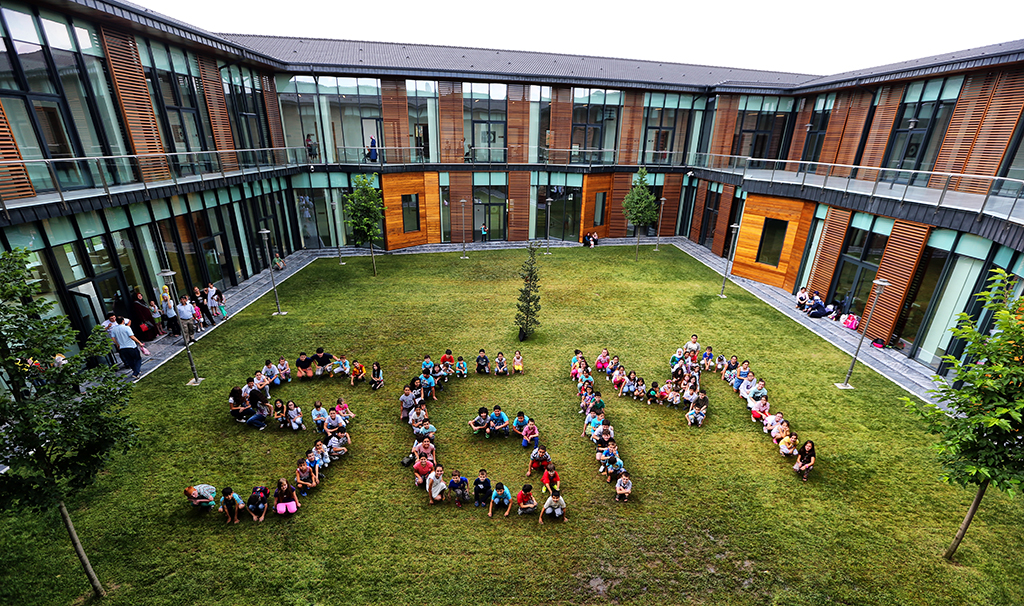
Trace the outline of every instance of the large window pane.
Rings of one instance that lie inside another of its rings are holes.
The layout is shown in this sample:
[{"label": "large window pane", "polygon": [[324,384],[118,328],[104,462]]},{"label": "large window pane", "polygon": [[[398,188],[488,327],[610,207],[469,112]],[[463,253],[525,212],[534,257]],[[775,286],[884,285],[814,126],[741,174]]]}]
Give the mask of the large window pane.
[{"label": "large window pane", "polygon": [[788,222],[782,220],[770,218],[766,218],[763,227],[759,247],[756,258],[756,262],[778,267],[780,260],[788,227]]},{"label": "large window pane", "polygon": [[418,198],[417,194],[402,195],[402,205],[403,223],[404,233],[420,231],[420,218]]},{"label": "large window pane", "polygon": [[946,351],[951,339],[950,329],[956,324],[958,314],[965,309],[979,275],[984,265],[984,261],[963,256],[958,256],[944,286],[933,316],[921,340],[921,347],[916,356],[918,360],[932,367],[937,367]]},{"label": "large window pane", "polygon": [[[35,131],[25,101],[21,99],[8,97],[0,99],[22,158],[26,160],[40,159],[45,158],[42,148]],[[46,191],[55,189],[47,167],[44,163],[36,163],[30,162],[25,164],[30,179],[37,191]]]},{"label": "large window pane", "polygon": [[56,90],[51,79],[41,45],[24,42],[15,42],[14,45],[29,85],[29,89],[35,92],[50,94],[56,94]]}]

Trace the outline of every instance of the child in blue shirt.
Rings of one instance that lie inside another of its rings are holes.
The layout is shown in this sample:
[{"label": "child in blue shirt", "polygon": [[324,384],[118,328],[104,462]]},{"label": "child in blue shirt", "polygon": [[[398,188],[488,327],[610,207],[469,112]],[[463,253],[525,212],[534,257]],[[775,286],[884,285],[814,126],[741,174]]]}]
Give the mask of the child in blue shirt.
[{"label": "child in blue shirt", "polygon": [[468,374],[468,368],[467,364],[462,356],[459,356],[455,365],[455,374],[457,378],[466,378]]},{"label": "child in blue shirt", "polygon": [[434,366],[435,366],[431,359],[429,355],[425,355],[422,364],[422,370],[426,372],[423,373],[426,374],[433,371]]},{"label": "child in blue shirt", "polygon": [[460,474],[459,470],[454,470],[454,474],[448,484],[449,494],[453,496],[456,506],[462,508],[462,503],[468,501],[468,479]]},{"label": "child in blue shirt", "polygon": [[226,524],[239,523],[238,512],[239,508],[245,508],[245,504],[239,496],[229,487],[225,487],[222,493],[223,495],[219,502],[219,506],[218,511],[223,511],[226,516]]},{"label": "child in blue shirt", "polygon": [[488,514],[489,517],[493,517],[493,513],[494,505],[497,504],[499,508],[505,506],[506,510],[504,514],[505,518],[509,516],[512,505],[512,496],[509,490],[500,482],[495,485],[495,489],[491,496]]},{"label": "child in blue shirt", "polygon": [[509,421],[507,414],[503,413],[500,406],[495,406],[494,409],[489,418],[489,422],[485,437],[489,438],[492,433],[500,433],[505,437],[510,436]]},{"label": "child in blue shirt", "polygon": [[710,370],[714,365],[714,358],[712,352],[712,347],[708,346],[702,356],[701,360],[701,364],[704,370]]},{"label": "child in blue shirt", "polygon": [[490,363],[489,359],[486,355],[484,349],[481,349],[476,359],[476,372],[479,374],[490,374]]},{"label": "child in blue shirt", "polygon": [[480,469],[478,477],[474,481],[474,494],[475,506],[478,507],[483,506],[486,501],[488,501],[492,492],[490,479],[488,478],[486,469]]}]

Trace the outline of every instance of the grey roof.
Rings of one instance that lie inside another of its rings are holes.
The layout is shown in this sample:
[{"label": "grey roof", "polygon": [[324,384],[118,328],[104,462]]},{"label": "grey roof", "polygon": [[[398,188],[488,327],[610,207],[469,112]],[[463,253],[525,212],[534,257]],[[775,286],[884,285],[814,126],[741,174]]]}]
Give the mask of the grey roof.
[{"label": "grey roof", "polygon": [[774,89],[786,89],[815,78],[814,75],[735,68],[537,52],[378,42],[302,38],[240,34],[218,34],[222,37],[289,64],[292,69],[309,71],[310,66],[316,66],[315,71],[324,72],[328,66],[336,72],[392,74],[439,74],[494,77],[505,80],[539,80],[552,83],[567,82],[611,83],[624,86],[638,85],[699,90],[732,82],[741,83],[746,86]]}]

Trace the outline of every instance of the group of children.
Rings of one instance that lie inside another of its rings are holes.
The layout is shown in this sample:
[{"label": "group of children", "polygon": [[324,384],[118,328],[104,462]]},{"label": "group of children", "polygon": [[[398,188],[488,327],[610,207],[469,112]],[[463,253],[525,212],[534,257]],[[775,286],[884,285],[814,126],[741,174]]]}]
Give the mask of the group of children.
[{"label": "group of children", "polygon": [[[384,386],[384,380],[382,368],[379,362],[374,362],[368,372],[364,364],[353,358],[350,363],[345,354],[341,354],[340,357],[325,351],[323,347],[319,347],[314,355],[310,356],[301,351],[296,361],[296,374],[300,380],[328,377],[333,378],[337,376],[350,379],[350,385],[354,386],[357,381],[368,381],[372,390],[377,390]],[[282,362],[286,363],[282,357]]]},{"label": "group of children", "polygon": [[[602,374],[619,396],[628,395],[645,394],[643,389],[637,390],[638,379],[634,372],[625,373],[617,356],[609,356],[607,349],[602,350],[595,364],[595,369],[591,369],[581,351],[576,349],[571,362],[570,377],[577,384],[577,395],[580,399],[579,413],[585,416],[581,438],[587,438],[595,445],[598,473],[605,477],[606,482],[614,485],[617,502],[628,502],[633,490],[631,477],[618,450],[614,427],[606,414],[606,407],[601,392],[594,383],[594,373]],[[625,381],[631,382],[629,391],[626,391]]]},{"label": "group of children", "polygon": [[[421,366],[421,374],[405,385],[399,400],[399,418],[410,425],[414,439],[410,454],[403,459],[403,464],[412,466],[414,487],[426,491],[429,505],[440,504],[449,499],[459,508],[469,501],[469,479],[456,470],[446,479],[444,466],[438,461],[436,442],[437,429],[431,422],[426,404],[427,400],[437,401],[437,392],[442,390],[449,377],[464,378],[468,376],[468,366],[461,355],[456,360],[449,348],[436,364],[429,356],[425,356]],[[545,446],[540,443],[540,435],[536,422],[520,410],[512,421],[499,405],[492,410],[482,407],[468,425],[475,435],[483,434],[488,440],[492,435],[508,437],[515,434],[524,448],[534,447],[527,465],[526,477],[539,473],[543,492],[551,491],[551,495],[541,507],[534,495],[532,484],[526,483],[514,498],[509,487],[500,481],[492,484],[485,468],[481,469],[473,482],[473,500],[476,507],[487,507],[489,518],[497,511],[508,518],[515,502],[519,516],[538,514],[538,522],[543,524],[545,514],[564,521],[566,505],[560,491],[560,477]],[[501,351],[492,363],[482,348],[476,359],[477,374],[511,375],[525,372],[521,351],[516,351],[510,365]]]}]

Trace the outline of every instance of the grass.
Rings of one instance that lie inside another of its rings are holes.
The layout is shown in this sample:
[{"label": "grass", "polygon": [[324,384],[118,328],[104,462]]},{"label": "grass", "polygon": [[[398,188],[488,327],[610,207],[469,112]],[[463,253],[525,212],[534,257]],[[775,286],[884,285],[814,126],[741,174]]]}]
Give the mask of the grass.
[{"label": "grass", "polygon": [[[940,484],[929,436],[897,400],[903,392],[864,366],[856,367],[853,391],[834,390],[850,358],[734,285],[721,300],[717,275],[670,246],[632,262],[633,248],[564,249],[540,258],[542,326],[533,338],[520,346],[512,322],[523,251],[419,256],[388,256],[378,260],[380,278],[370,278],[369,259],[351,258],[346,267],[320,260],[278,287],[287,316],[272,318],[273,296],[262,298],[196,345],[194,354],[205,381],[199,388],[186,387],[188,364],[178,357],[136,385],[132,413],[142,428],[142,444],[128,456],[116,458],[94,486],[68,501],[81,538],[114,604],[407,604],[516,603],[833,604],[1020,604],[1023,595],[1021,504],[990,492],[952,565],[941,558],[974,493]],[[465,424],[480,405],[527,410],[560,467],[571,522],[538,526],[534,518],[488,519],[480,508],[429,507],[398,462],[411,442],[410,431],[395,420],[400,382],[413,375],[426,352],[436,359],[447,347],[471,361],[481,346],[489,352],[523,350],[528,374],[508,379],[476,377],[450,384],[430,410],[439,431],[439,459],[470,477],[481,467],[516,489],[523,483],[528,453],[514,441],[470,436]],[[611,489],[598,478],[590,444],[582,440],[574,388],[565,377],[574,347],[594,357],[604,345],[649,381],[665,379],[669,355],[694,332],[719,352],[749,358],[759,377],[767,378],[774,409],[783,410],[803,438],[815,439],[819,460],[809,482],[801,483],[722,381],[705,379],[712,405],[703,429],[687,428],[681,412],[606,397],[635,493],[629,504],[616,504]],[[226,393],[269,358],[318,347],[369,363],[380,360],[388,383],[380,392],[328,380],[285,385],[275,395],[309,408],[312,401],[344,395],[357,415],[349,459],[331,467],[328,482],[291,518],[226,527],[219,515],[196,515],[183,500],[182,487],[201,481],[242,491],[293,474],[295,460],[313,439],[312,433],[253,432],[227,416]],[[56,513],[0,517],[0,604],[70,604],[88,594],[88,586]]]}]

